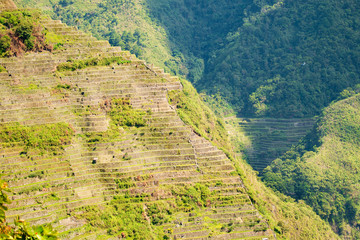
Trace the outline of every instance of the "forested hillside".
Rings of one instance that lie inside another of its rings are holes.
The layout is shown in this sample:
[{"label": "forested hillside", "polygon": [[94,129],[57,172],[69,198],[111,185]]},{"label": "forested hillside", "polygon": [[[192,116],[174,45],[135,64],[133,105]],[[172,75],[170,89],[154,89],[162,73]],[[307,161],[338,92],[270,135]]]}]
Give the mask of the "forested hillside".
[{"label": "forested hillside", "polygon": [[360,41],[360,2],[355,0],[338,1],[334,0],[304,1],[292,1],[288,0],[268,7],[264,7],[258,15],[247,18],[241,28],[228,37],[228,41],[223,48],[216,52],[208,62],[205,75],[197,87],[211,93],[219,92],[229,100],[241,115],[249,115],[283,117],[296,117],[311,116],[320,113],[321,109],[337,97],[342,90],[359,83]]},{"label": "forested hillside", "polygon": [[[62,239],[180,239],[318,239],[322,237],[338,239],[327,223],[323,221],[304,203],[298,203],[265,187],[245,163],[239,164],[240,159],[234,159],[224,123],[206,106],[190,83],[164,73],[162,69],[150,66],[130,53],[68,26],[37,13],[23,10],[5,11],[2,3],[12,3],[8,0],[2,0],[0,6],[3,34],[27,30],[26,49],[18,55],[4,54],[0,59],[0,64],[4,70],[0,75],[1,82],[0,137],[1,155],[0,170],[2,176],[0,195],[0,239],[11,239],[14,234],[22,239],[55,239],[53,229],[47,226],[30,228],[24,221],[34,224],[52,224]],[[30,48],[31,42],[37,35],[50,47],[46,49]],[[7,198],[1,191],[6,190],[8,185],[12,191]],[[10,226],[5,221],[3,202],[7,203],[6,219]],[[11,43],[18,40],[16,34]]]},{"label": "forested hillside", "polygon": [[145,60],[163,67],[169,72],[186,77],[194,83],[202,79],[207,61],[214,51],[223,48],[227,43],[226,36],[231,32],[236,31],[243,23],[243,19],[256,14],[268,2],[270,5],[272,1],[258,1],[249,0],[240,2],[227,0],[215,1],[156,0],[115,0],[99,2],[95,1],[64,0],[56,1],[42,0],[38,1],[24,0],[16,0],[20,6],[41,8],[44,12],[49,14],[56,19],[60,19],[68,24],[91,33],[98,38],[108,40],[114,46],[120,46],[124,49],[130,51]]},{"label": "forested hillside", "polygon": [[[312,134],[308,135],[303,141],[280,158],[274,161],[264,172],[264,179],[266,183],[274,189],[300,200],[304,200],[308,204],[324,219],[328,221],[340,234],[349,234],[352,228],[353,239],[359,239],[360,237],[360,159],[360,93],[335,103],[325,109]],[[346,91],[347,96],[351,91]]]},{"label": "forested hillside", "polygon": [[[185,60],[185,66],[188,72],[183,72],[191,82],[196,82],[202,78],[208,60],[214,50],[223,48],[226,41],[226,37],[228,33],[234,31],[243,24],[243,18],[259,11],[264,3],[259,1],[248,0],[242,1],[220,0],[201,0],[197,1],[179,0],[147,0],[150,18],[157,22],[167,30],[168,37],[173,47],[173,53]],[[170,67],[177,62],[165,62]]]},{"label": "forested hillside", "polygon": [[[290,196],[276,195],[262,184],[248,166],[239,159],[232,159],[224,127],[208,110],[201,112],[205,108],[198,95],[187,82],[182,82],[185,91],[169,91],[168,99],[184,122],[192,127],[195,132],[223,148],[236,166],[236,172],[241,175],[252,201],[261,214],[267,219],[270,227],[281,237],[293,239],[336,239],[328,226],[313,213],[304,202],[310,205],[318,215],[330,223],[335,231],[346,238],[359,238],[360,219],[359,158],[360,114],[359,93],[360,73],[360,2],[355,0],[282,1],[270,0],[198,0],[108,0],[104,1],[90,0],[16,0],[20,6],[40,8],[51,16],[92,34],[99,39],[109,40],[110,44],[127,50],[150,63],[163,67],[168,72],[187,77],[203,95],[210,105],[216,109],[219,116],[234,112],[246,119],[262,117],[276,119],[310,118],[322,113],[313,133],[309,135],[299,144],[273,163],[264,173],[264,180],[275,190]],[[85,64],[68,60],[69,69],[77,64]],[[55,47],[61,49],[66,42],[60,41]],[[133,187],[132,183],[125,182],[120,187]],[[269,132],[279,133],[272,127],[268,127]],[[213,119],[212,123],[205,123],[204,118]],[[143,63],[146,69],[151,70],[151,65]],[[57,91],[67,91],[64,86]],[[326,108],[332,101],[339,101]]]},{"label": "forested hillside", "polygon": [[112,45],[121,46],[148,61],[164,67],[169,71],[186,77],[193,82],[198,89],[206,92],[210,95],[219,94],[224,97],[241,116],[296,117],[313,116],[320,113],[321,109],[335,99],[342,90],[359,82],[360,41],[359,34],[360,21],[359,2],[354,0],[337,1],[333,0],[307,1],[231,1],[227,0],[215,1],[156,0],[114,0],[100,2],[71,0],[51,1],[45,0],[39,1],[17,0],[23,6],[35,6],[40,7],[53,16],[79,28],[91,32],[97,37],[109,40]]},{"label": "forested hillside", "polygon": [[[55,19],[59,19],[68,24],[91,34],[97,38],[108,40],[112,46],[120,46],[123,50],[127,50],[145,60],[158,66],[164,67],[168,72],[172,71],[177,72],[177,70],[171,69],[165,66],[164,62],[168,60],[174,60],[167,37],[166,31],[159,25],[154,22],[148,15],[145,1],[139,0],[118,0],[100,1],[87,0],[83,1],[77,0],[41,0],[37,1],[29,0],[17,0],[16,3],[20,6],[28,8],[38,8]],[[176,69],[179,69],[181,64],[178,64]]]}]

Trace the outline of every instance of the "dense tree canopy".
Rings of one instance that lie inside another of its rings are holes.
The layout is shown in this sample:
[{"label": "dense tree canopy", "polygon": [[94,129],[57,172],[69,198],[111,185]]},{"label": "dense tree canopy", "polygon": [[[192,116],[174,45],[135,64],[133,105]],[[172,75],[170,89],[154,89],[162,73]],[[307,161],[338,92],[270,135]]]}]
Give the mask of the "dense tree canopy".
[{"label": "dense tree canopy", "polygon": [[295,117],[312,116],[319,113],[321,109],[337,97],[342,90],[360,82],[359,74],[360,50],[360,37],[359,33],[360,25],[359,1],[350,0],[342,1],[328,0],[318,1],[284,1],[262,9],[260,14],[247,18],[239,30],[228,36],[228,41],[223,48],[218,50],[208,62],[206,72],[198,87],[210,93],[219,93],[226,97],[242,115],[249,115],[283,117]]},{"label": "dense tree canopy", "polygon": [[[191,1],[187,0],[111,0],[98,2],[72,0],[50,1],[43,0],[36,4],[51,5],[51,15],[67,23],[93,33],[97,37],[109,40],[112,45],[119,46],[178,75],[186,76],[197,88],[211,95],[220,95],[226,99],[240,115],[247,116],[295,117],[312,116],[320,113],[322,108],[328,105],[344,89],[359,83],[360,41],[359,33],[360,25],[359,2],[354,0],[337,1],[333,0],[305,1],[248,0],[244,1],[212,0]],[[29,5],[29,0],[18,1]]]},{"label": "dense tree canopy", "polygon": [[359,174],[360,168],[360,152],[359,148],[360,140],[360,94],[347,98],[336,103],[325,109],[313,132],[306,137],[303,141],[280,158],[274,161],[269,167],[264,170],[264,179],[266,183],[274,189],[291,196],[299,200],[304,200],[324,219],[325,219],[342,233],[346,230],[347,225],[353,227],[353,236],[356,240],[359,236],[360,218],[360,191],[359,184],[360,178]]}]

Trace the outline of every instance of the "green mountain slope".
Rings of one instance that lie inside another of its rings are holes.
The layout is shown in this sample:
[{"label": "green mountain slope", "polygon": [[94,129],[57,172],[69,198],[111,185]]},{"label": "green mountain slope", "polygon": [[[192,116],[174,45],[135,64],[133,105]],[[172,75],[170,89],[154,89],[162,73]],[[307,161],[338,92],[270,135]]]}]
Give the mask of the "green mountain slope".
[{"label": "green mountain slope", "polygon": [[360,177],[359,173],[360,167],[360,94],[342,100],[331,105],[325,109],[322,116],[316,125],[314,132],[306,137],[302,142],[279,159],[275,160],[264,172],[264,179],[269,186],[296,199],[303,200],[311,206],[324,219],[331,223],[338,232],[345,235],[350,234],[351,230],[354,239],[360,238],[360,189],[359,185]]},{"label": "green mountain slope", "polygon": [[43,9],[47,14],[66,23],[91,33],[98,38],[109,40],[113,46],[119,46],[150,62],[163,67],[168,71],[184,76],[194,82],[202,77],[205,65],[212,51],[221,47],[228,32],[236,30],[242,23],[244,17],[260,10],[262,3],[250,0],[241,3],[227,0],[215,1],[206,1],[162,0],[158,1],[146,0],[116,0],[99,2],[95,1],[64,0],[60,1],[53,1],[43,0],[39,1],[23,0],[17,0],[18,4],[24,7],[35,7]]},{"label": "green mountain slope", "polygon": [[147,4],[149,11],[150,17],[159,23],[167,32],[168,38],[172,44],[176,54],[183,58],[187,69],[186,76],[192,83],[196,82],[202,78],[208,60],[214,50],[224,47],[225,40],[228,33],[237,30],[238,27],[242,25],[244,17],[260,10],[260,3],[252,0],[241,1],[219,0],[205,0],[197,1],[175,0],[148,0]]},{"label": "green mountain slope", "polygon": [[187,77],[198,89],[212,95],[220,94],[231,104],[237,113],[243,116],[300,117],[311,117],[321,112],[321,109],[335,99],[342,90],[359,82],[359,11],[359,2],[354,0],[338,1],[333,0],[309,1],[231,1],[227,0],[215,1],[159,0],[138,0],[86,1],[70,0],[52,1],[44,0],[38,1],[16,0],[22,6],[39,7],[54,17],[88,32],[99,38],[109,40],[111,44],[131,51],[147,61],[163,67],[168,71]]},{"label": "green mountain slope", "polygon": [[354,0],[339,1],[331,0],[322,0],[318,1],[286,1],[263,8],[259,15],[248,18],[238,31],[234,32],[227,43],[209,60],[205,75],[197,87],[211,93],[220,93],[230,101],[240,114],[279,117],[294,117],[313,116],[321,112],[321,109],[335,99],[342,90],[359,83],[360,31],[359,2]]},{"label": "green mountain slope", "polygon": [[[267,222],[251,201],[241,179],[229,158],[209,141],[195,133],[191,126],[184,124],[168,101],[169,92],[182,93],[183,87],[178,78],[165,73],[161,69],[149,66],[129,53],[68,26],[40,15],[36,22],[28,22],[37,25],[49,44],[54,46],[53,50],[38,52],[30,51],[18,57],[0,58],[0,65],[7,70],[0,74],[1,81],[0,138],[2,160],[0,164],[0,172],[13,190],[7,216],[9,223],[18,216],[34,224],[53,223],[63,239],[110,238],[163,239],[186,237],[191,239],[218,236],[225,239],[250,237],[274,239],[274,235]],[[200,116],[208,116],[207,121],[200,122],[205,126],[212,126],[216,124],[213,114],[200,112]],[[10,15],[27,12],[5,12]]]},{"label": "green mountain slope", "polygon": [[[120,46],[123,50],[127,50],[141,58],[160,67],[164,67],[167,71],[171,70],[163,63],[167,61],[175,61],[172,53],[170,44],[165,30],[148,16],[148,10],[144,1],[134,0],[125,0],[102,1],[102,2],[90,0],[85,1],[75,0],[50,1],[46,0],[35,1],[27,0],[17,0],[16,3],[20,6],[30,8],[37,8],[43,10],[44,13],[49,14],[52,18],[61,20],[68,25],[75,26],[84,31],[90,33],[98,39],[108,40],[112,46]],[[178,71],[181,65],[177,65],[171,71]]]},{"label": "green mountain slope", "polygon": [[10,222],[18,216],[34,224],[52,223],[63,239],[112,239],[121,238],[172,239],[178,238],[199,239],[233,239],[237,238],[268,239],[283,239],[339,239],[323,221],[306,205],[276,194],[262,184],[247,165],[233,158],[232,150],[224,125],[204,103],[190,83],[164,73],[161,69],[149,66],[129,53],[68,26],[41,15],[36,23],[53,50],[38,52],[30,51],[18,57],[0,58],[0,64],[7,71],[1,72],[0,140],[2,160],[0,166],[2,176],[13,190],[7,216]]}]

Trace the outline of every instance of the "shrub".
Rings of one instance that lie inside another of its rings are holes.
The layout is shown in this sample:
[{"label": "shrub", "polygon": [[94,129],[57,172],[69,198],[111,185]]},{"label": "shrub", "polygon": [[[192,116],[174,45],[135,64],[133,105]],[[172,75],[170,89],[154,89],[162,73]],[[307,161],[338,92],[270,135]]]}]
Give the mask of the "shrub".
[{"label": "shrub", "polygon": [[130,63],[132,61],[126,60],[125,60],[121,57],[109,57],[107,58],[92,58],[81,60],[68,60],[68,62],[59,64],[57,67],[57,71],[74,71],[78,69],[83,69],[87,67],[96,66],[108,66],[114,63],[118,64],[119,65],[126,63]]},{"label": "shrub", "polygon": [[0,65],[0,72],[6,72],[7,71],[6,68]]},{"label": "shrub", "polygon": [[26,11],[22,10],[17,10],[13,11],[4,11],[0,13],[0,27],[1,31],[0,36],[0,57],[7,57],[20,54],[27,51],[34,51],[50,50],[53,48],[46,43],[44,35],[41,31],[41,27],[37,23],[39,19],[39,15],[35,12]]},{"label": "shrub", "polygon": [[8,49],[10,48],[11,40],[9,36],[8,35],[4,35],[0,37],[0,52],[2,56],[6,56],[8,53]]},{"label": "shrub", "polygon": [[32,35],[34,29],[34,25],[31,23],[27,21],[24,21],[20,22],[15,31],[15,35],[24,41],[30,39],[30,38]]},{"label": "shrub", "polygon": [[38,149],[42,151],[50,151],[55,152],[59,149],[63,149],[64,145],[69,144],[74,133],[74,130],[67,124],[63,123],[51,124],[32,126],[24,126],[17,123],[13,124],[6,124],[0,126],[0,142],[11,143],[23,143],[26,149],[32,148],[34,149]]},{"label": "shrub", "polygon": [[130,104],[130,100],[124,98],[116,99],[115,98],[111,100],[110,105],[110,109],[108,112],[113,122],[118,126],[126,126],[130,127],[134,126],[137,127],[141,127],[146,125],[146,120],[142,117],[145,115],[145,111],[133,109],[131,105]]}]

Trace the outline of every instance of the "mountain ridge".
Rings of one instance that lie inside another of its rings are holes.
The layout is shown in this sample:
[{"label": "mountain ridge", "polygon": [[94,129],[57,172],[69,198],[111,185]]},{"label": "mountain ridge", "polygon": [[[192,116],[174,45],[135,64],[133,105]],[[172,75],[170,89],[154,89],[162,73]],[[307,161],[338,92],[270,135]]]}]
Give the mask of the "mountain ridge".
[{"label": "mountain ridge", "polygon": [[[135,222],[127,228],[120,222],[112,226],[112,234],[123,234],[135,237],[145,233],[146,237],[171,235],[178,236],[182,227],[184,232],[194,218],[185,213],[179,216],[183,225],[177,232],[165,231],[156,225],[174,221],[166,211],[170,204],[175,212],[183,209],[205,211],[207,205],[219,206],[218,213],[208,213],[214,220],[197,220],[200,229],[196,231],[199,236],[208,236],[213,231],[221,233],[219,226],[211,231],[204,224],[212,224],[218,218],[224,218],[224,224],[228,222],[226,208],[227,204],[234,211],[230,214],[249,220],[249,226],[234,222],[231,224],[239,230],[230,232],[230,236],[272,236],[271,230],[251,203],[244,190],[240,178],[230,174],[234,169],[224,153],[211,146],[210,142],[198,136],[178,118],[174,109],[169,104],[166,96],[168,91],[183,89],[178,79],[163,73],[160,69],[150,67],[140,60],[118,48],[113,48],[105,41],[99,41],[57,21],[42,18],[41,23],[46,31],[46,35],[64,35],[60,47],[52,52],[28,53],[21,57],[0,59],[0,63],[6,70],[2,75],[2,139],[4,160],[1,165],[3,176],[13,190],[12,202],[7,213],[9,221],[17,215],[33,223],[53,222],[63,237],[88,236],[82,217],[96,225],[89,234],[95,236],[104,234],[103,226],[96,218],[97,207],[89,208],[85,206],[96,204],[110,209],[113,203],[120,209],[133,206],[135,213],[139,211],[146,215],[152,213],[149,217],[150,223],[139,221],[147,229],[143,233]],[[56,146],[54,141],[46,142],[50,137],[46,132],[51,132],[54,138],[58,136],[62,144]],[[71,140],[64,140],[63,132],[71,135]],[[223,192],[224,196],[210,196],[218,191]],[[180,202],[174,202],[170,197],[178,196]],[[119,221],[133,219],[124,215]],[[187,199],[186,190],[195,200]],[[149,203],[139,205],[138,200]],[[46,140],[38,143],[38,138]],[[25,131],[27,135],[17,134]],[[204,180],[208,185],[201,185]]]},{"label": "mountain ridge", "polygon": [[[9,220],[19,215],[33,223],[53,223],[63,238],[122,238],[126,237],[161,238],[253,238],[285,239],[290,238],[316,239],[325,236],[330,239],[338,238],[325,223],[304,204],[273,193],[259,181],[248,165],[232,157],[231,146],[224,146],[225,129],[221,128],[221,122],[202,101],[190,83],[164,73],[161,69],[149,65],[117,47],[110,47],[108,42],[98,40],[61,23],[44,17],[40,22],[50,43],[58,47],[51,52],[27,53],[20,57],[1,58],[0,63],[7,71],[0,73],[2,97],[1,114],[2,124],[1,139],[3,158],[1,169],[4,179],[8,181],[14,192],[8,215]],[[223,151],[209,141],[215,142]]]}]

